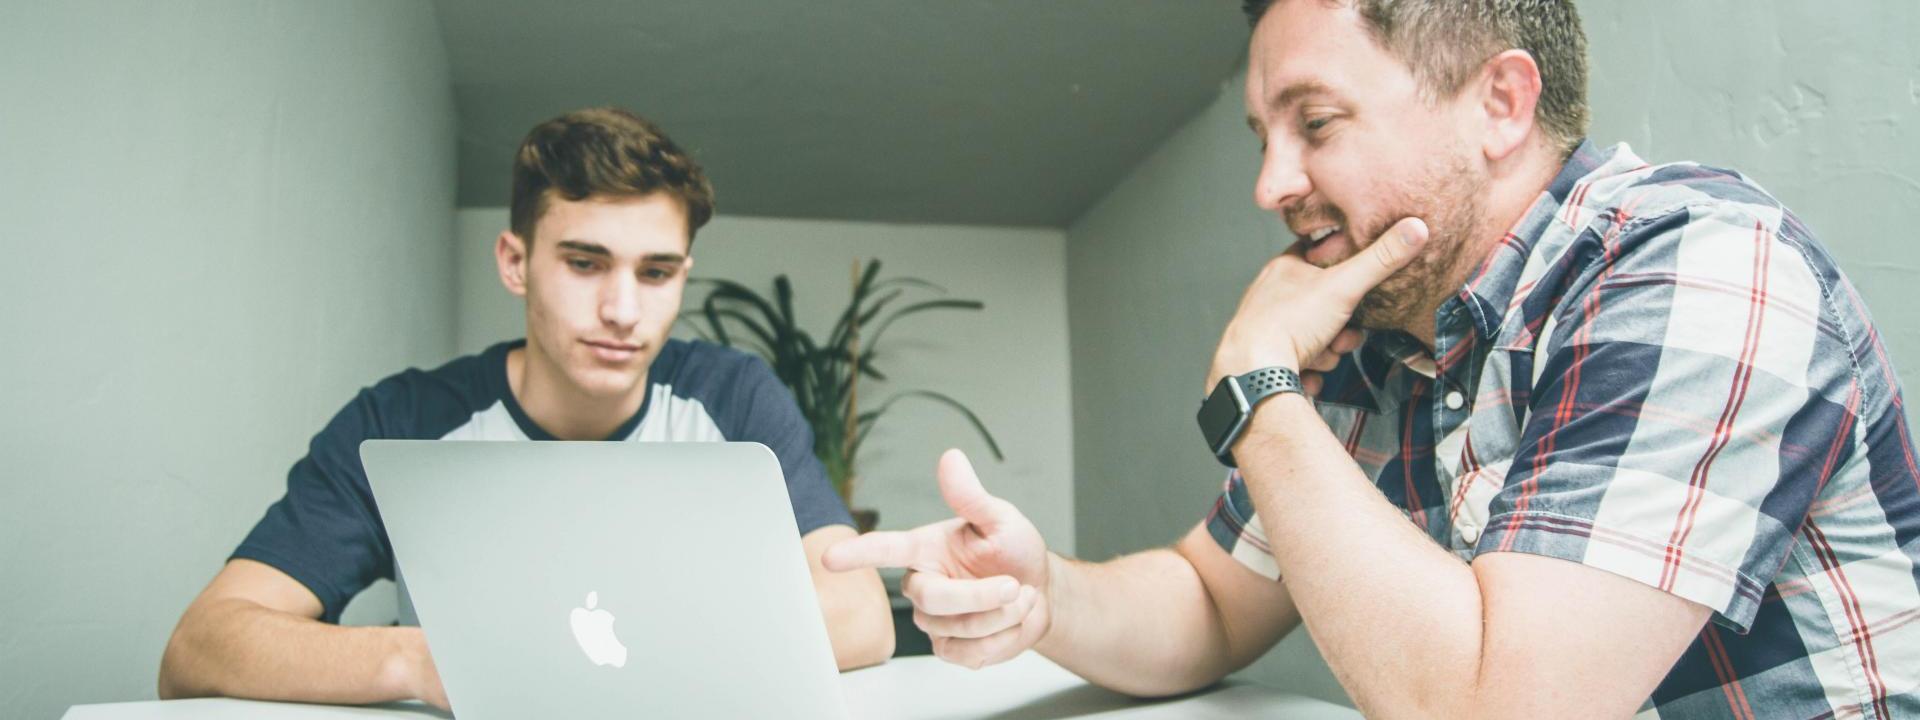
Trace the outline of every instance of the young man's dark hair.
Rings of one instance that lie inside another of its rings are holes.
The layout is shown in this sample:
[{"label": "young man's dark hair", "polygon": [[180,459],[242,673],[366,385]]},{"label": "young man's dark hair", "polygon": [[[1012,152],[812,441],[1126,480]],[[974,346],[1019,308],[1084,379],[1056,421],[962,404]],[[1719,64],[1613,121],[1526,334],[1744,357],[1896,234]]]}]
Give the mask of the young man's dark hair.
[{"label": "young man's dark hair", "polygon": [[660,192],[678,199],[686,215],[689,239],[712,218],[715,206],[713,190],[701,167],[653,122],[621,108],[599,107],[570,112],[537,125],[524,138],[513,159],[509,228],[524,240],[532,242],[535,226],[553,197],[575,202],[591,196],[638,197]]},{"label": "young man's dark hair", "polygon": [[[1332,5],[1352,5],[1376,43],[1409,66],[1431,98],[1452,97],[1495,54],[1512,48],[1528,51],[1539,66],[1542,85],[1536,113],[1545,135],[1568,153],[1585,137],[1588,125],[1586,39],[1573,0],[1473,0],[1469,2],[1435,2],[1427,0],[1311,0]],[[1279,0],[1244,0],[1243,9],[1251,25],[1256,25]]]}]

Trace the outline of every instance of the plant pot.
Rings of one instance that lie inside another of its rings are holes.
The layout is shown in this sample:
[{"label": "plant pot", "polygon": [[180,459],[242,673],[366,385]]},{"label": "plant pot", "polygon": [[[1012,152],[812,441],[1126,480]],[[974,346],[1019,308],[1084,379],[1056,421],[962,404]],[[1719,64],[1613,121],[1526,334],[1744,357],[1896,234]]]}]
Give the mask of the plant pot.
[{"label": "plant pot", "polygon": [[877,527],[879,513],[876,509],[865,508],[851,510],[857,532],[863,534],[871,531]]}]

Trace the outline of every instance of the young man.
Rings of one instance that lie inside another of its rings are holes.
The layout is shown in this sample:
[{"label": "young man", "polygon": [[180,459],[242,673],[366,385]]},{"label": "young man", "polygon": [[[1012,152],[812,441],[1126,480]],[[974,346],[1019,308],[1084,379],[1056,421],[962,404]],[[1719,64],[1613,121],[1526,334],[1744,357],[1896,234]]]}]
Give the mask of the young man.
[{"label": "young man", "polygon": [[445,708],[447,702],[423,636],[416,627],[341,627],[334,624],[350,598],[378,578],[396,576],[392,553],[361,466],[357,448],[368,438],[527,440],[756,441],[768,445],[779,458],[838,664],[843,669],[875,664],[891,656],[893,640],[890,609],[877,573],[832,574],[819,566],[824,547],[855,535],[849,516],[811,453],[811,434],[790,394],[758,358],[708,344],[667,338],[682,303],[693,235],[713,215],[712,189],[698,166],[650,122],[620,109],[588,109],[534,127],[515,156],[510,227],[494,246],[501,281],[526,302],[526,340],[499,344],[431,371],[407,370],[364,390],[313,439],[309,453],[291,469],[286,496],[270,508],[222,570],[185,612],[166,649],[158,683],[162,698],[215,695],[330,703],[371,703],[416,697]]},{"label": "young man", "polygon": [[1303,621],[1349,695],[1371,717],[1920,717],[1920,471],[1894,373],[1859,296],[1804,224],[1743,176],[1692,164],[1648,165],[1626,149],[1586,143],[1584,41],[1571,0],[1255,0],[1245,102],[1264,157],[1254,196],[1302,238],[1249,287],[1216,352],[1202,424],[1214,451],[1236,467],[1211,515],[1175,546],[1090,565],[1048,554],[1033,526],[1008,503],[987,494],[957,452],[941,459],[939,486],[958,518],[905,533],[874,534],[830,549],[827,567],[911,566],[904,588],[941,657],[979,667],[1032,647],[1094,682],[1132,694],[1163,695],[1200,688],[1251,662]]}]

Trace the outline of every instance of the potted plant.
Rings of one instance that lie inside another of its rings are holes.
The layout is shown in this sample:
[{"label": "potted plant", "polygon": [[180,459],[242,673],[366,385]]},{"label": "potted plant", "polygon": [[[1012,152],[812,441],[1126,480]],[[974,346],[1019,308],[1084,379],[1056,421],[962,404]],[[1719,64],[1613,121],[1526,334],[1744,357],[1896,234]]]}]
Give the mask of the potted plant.
[{"label": "potted plant", "polygon": [[[980,435],[996,459],[1004,459],[995,439],[973,411],[947,395],[924,389],[898,391],[868,411],[860,411],[860,379],[886,380],[887,375],[874,364],[879,343],[893,323],[906,316],[932,311],[983,310],[981,301],[935,297],[946,290],[924,280],[908,277],[878,278],[881,262],[876,259],[864,264],[854,261],[851,299],[823,341],[799,326],[794,314],[792,281],[784,273],[775,278],[771,300],[737,282],[721,279],[695,279],[691,282],[711,288],[696,308],[683,314],[696,320],[688,324],[703,338],[719,344],[751,350],[762,356],[793,394],[814,435],[814,453],[823,464],[835,490],[850,507],[857,480],[857,455],[872,429],[898,401],[910,398],[929,401],[951,408],[963,416]],[[877,522],[876,510],[854,510],[860,532],[869,531]],[[922,299],[908,302],[917,293]]]}]

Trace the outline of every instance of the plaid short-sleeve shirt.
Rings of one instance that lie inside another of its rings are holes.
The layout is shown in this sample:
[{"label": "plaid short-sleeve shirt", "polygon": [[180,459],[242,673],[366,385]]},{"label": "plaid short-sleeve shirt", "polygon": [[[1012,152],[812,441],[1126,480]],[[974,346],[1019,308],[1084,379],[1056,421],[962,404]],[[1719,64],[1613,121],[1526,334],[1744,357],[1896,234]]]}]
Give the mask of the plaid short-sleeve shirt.
[{"label": "plaid short-sleeve shirt", "polygon": [[[1431,353],[1405,335],[1378,332],[1327,376],[1316,401],[1319,414],[1382,493],[1437,542],[1468,562],[1484,552],[1524,552],[1576,562],[1636,580],[1713,609],[1710,622],[1642,707],[1642,717],[1731,718],[1920,717],[1920,473],[1894,370],[1861,298],[1811,232],[1767,193],[1737,173],[1691,164],[1647,165],[1623,145],[1604,150],[1585,143],[1474,276],[1436,315],[1437,342]],[[1206,522],[1213,537],[1238,561],[1270,578],[1279,576],[1248,493],[1235,473]]]}]

